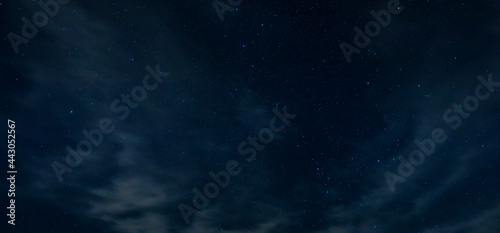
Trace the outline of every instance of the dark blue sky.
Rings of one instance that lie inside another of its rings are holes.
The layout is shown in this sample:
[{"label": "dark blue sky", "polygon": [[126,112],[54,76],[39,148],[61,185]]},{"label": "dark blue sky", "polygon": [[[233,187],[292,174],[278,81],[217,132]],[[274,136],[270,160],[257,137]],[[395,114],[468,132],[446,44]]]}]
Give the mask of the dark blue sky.
[{"label": "dark blue sky", "polygon": [[[500,232],[500,14],[498,1],[400,1],[398,6],[392,1],[214,1],[223,16],[222,21],[212,1],[108,1],[94,2],[41,0],[53,3],[44,10],[36,1],[4,1],[0,7],[2,42],[0,50],[1,121],[16,121],[16,226],[9,225],[5,208],[1,232],[34,232],[179,233],[187,232],[226,233],[273,233],[277,232],[320,233],[494,233]],[[7,142],[2,147],[2,206],[9,207]],[[6,124],[0,128],[7,138]]]}]

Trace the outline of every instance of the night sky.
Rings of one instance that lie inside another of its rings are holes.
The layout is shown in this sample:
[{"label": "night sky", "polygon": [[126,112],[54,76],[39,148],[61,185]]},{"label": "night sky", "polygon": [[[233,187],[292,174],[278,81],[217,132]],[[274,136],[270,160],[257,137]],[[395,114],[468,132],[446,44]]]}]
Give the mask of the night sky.
[{"label": "night sky", "polygon": [[[1,233],[90,232],[123,233],[500,233],[500,4],[499,0],[469,1],[434,0],[272,1],[229,0],[187,1],[137,1],[3,0],[0,5],[0,28],[3,42],[0,48],[1,137],[8,138],[8,130],[15,129],[15,161],[9,162],[8,141],[2,141]],[[15,221],[8,215],[10,202],[15,199]],[[15,191],[9,191],[12,182],[10,170],[15,170]]]}]

